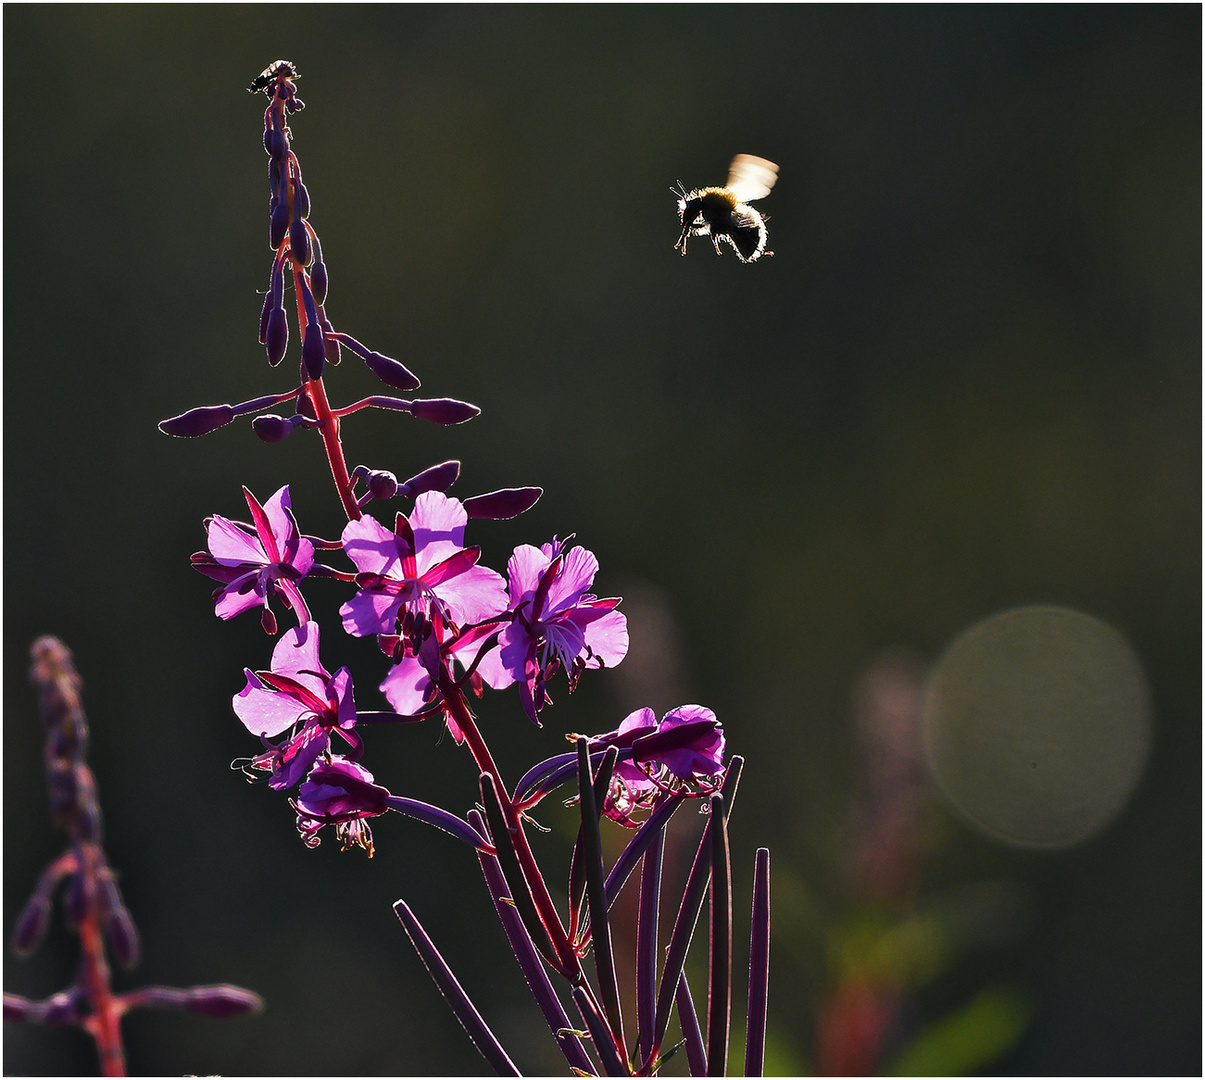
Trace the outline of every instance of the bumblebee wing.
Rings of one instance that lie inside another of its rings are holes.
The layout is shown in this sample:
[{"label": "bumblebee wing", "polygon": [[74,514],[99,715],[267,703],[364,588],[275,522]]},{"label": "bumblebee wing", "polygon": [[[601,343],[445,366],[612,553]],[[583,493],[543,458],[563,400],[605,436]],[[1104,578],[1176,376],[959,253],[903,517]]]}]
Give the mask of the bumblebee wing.
[{"label": "bumblebee wing", "polygon": [[740,154],[734,158],[730,167],[727,185],[739,202],[748,202],[763,198],[769,193],[777,178],[778,166],[769,160],[752,155]]}]

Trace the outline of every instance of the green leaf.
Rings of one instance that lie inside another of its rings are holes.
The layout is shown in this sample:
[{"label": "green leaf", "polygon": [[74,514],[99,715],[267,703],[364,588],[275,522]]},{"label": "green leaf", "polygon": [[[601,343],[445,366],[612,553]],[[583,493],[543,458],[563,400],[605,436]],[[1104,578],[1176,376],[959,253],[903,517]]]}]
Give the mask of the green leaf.
[{"label": "green leaf", "polygon": [[889,1076],[948,1076],[977,1074],[1013,1047],[1028,1026],[1033,1009],[1026,998],[1016,992],[1001,988],[987,988],[967,1005],[933,1024],[900,1053],[887,1070]]}]

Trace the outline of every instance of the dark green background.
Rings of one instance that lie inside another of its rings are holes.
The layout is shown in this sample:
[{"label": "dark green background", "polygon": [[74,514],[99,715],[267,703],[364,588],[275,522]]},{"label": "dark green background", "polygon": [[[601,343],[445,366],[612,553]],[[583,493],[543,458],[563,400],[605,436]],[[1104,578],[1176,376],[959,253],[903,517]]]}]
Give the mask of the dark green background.
[{"label": "dark green background", "polygon": [[[600,593],[658,594],[679,629],[681,697],[715,707],[748,767],[733,825],[739,942],[755,845],[772,847],[777,911],[770,1019],[778,1068],[801,1071],[811,1059],[826,926],[838,908],[858,769],[848,703],[857,676],[882,649],[901,645],[931,659],[967,624],[1017,603],[1063,603],[1109,620],[1133,642],[1153,688],[1153,758],[1129,809],[1103,835],[1060,855],[1008,851],[950,819],[923,876],[927,895],[982,879],[1019,882],[1030,902],[1026,932],[1007,949],[983,950],[909,1016],[914,1029],[992,980],[1020,987],[1037,1005],[1033,1026],[1000,1068],[1013,1073],[1200,1073],[1200,132],[1199,7],[670,7],[5,6],[4,932],[61,839],[48,826],[28,644],[52,631],[73,647],[83,676],[109,851],[144,937],[144,962],[119,984],[236,981],[265,994],[262,1017],[230,1021],[140,1013],[126,1023],[131,1070],[146,1073],[466,1073],[483,1067],[418,964],[389,906],[408,899],[525,1070],[557,1068],[465,850],[398,816],[378,823],[378,857],[301,846],[284,800],[227,769],[255,746],[229,711],[244,665],[266,667],[271,648],[252,617],[221,625],[188,561],[207,513],[241,516],[240,484],[265,497],[287,481],[306,531],[337,534],[341,515],[314,437],[265,447],[244,422],[197,441],[168,440],[155,423],[188,408],[285,390],[294,359],[270,372],[254,337],[269,266],[261,99],[242,89],[274,57],[296,60],[307,108],[292,124],[332,280],[328,311],[336,326],[409,364],[431,394],[469,398],[484,411],[471,425],[441,430],[391,414],[347,423],[349,458],[406,475],[451,456],[465,463],[455,495],[537,482],[547,493],[518,523],[473,525],[486,562],[501,569],[512,546],[573,532],[601,558]],[[775,258],[745,267],[699,243],[679,259],[671,183],[716,184],[736,151],[777,160],[782,179],[765,204]],[[483,703],[483,723],[508,776],[564,747],[561,732],[611,729],[632,705],[618,670],[561,693],[537,732],[509,694]],[[396,792],[468,809],[475,783],[464,754],[429,726],[371,733],[366,763]],[[8,1030],[5,1072],[91,1072],[91,1049],[76,1033]],[[5,960],[5,989],[44,996],[70,981],[74,946],[57,925],[54,941],[28,962]],[[352,664],[362,702],[382,672],[370,644],[326,634],[324,660]],[[341,403],[375,391],[372,376],[349,359],[327,382]],[[564,866],[564,816],[549,808],[548,865]],[[317,584],[320,617],[343,598]]]}]

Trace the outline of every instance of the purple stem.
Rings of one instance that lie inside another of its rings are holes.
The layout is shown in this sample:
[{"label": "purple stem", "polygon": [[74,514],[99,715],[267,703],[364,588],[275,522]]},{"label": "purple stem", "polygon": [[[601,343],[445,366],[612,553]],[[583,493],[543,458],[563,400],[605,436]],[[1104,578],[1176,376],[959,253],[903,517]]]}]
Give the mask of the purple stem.
[{"label": "purple stem", "polygon": [[756,853],[751,926],[750,959],[745,1066],[744,1075],[748,1077],[761,1077],[764,1073],[764,1060],[768,991],[770,931],[770,882],[769,849],[759,848]]},{"label": "purple stem", "polygon": [[[582,1073],[594,1075],[595,1069],[580,1040],[573,1032],[569,1019],[556,995],[543,964],[512,903],[497,858],[488,852],[478,851],[479,859],[485,879],[501,923],[529,986],[570,1067]],[[472,827],[484,831],[484,823],[478,811],[474,809],[467,814]]]},{"label": "purple stem", "polygon": [[461,987],[458,981],[405,902],[399,899],[394,905],[394,909],[422,960],[459,1021],[479,1051],[498,1075],[520,1076],[519,1071],[501,1046]]},{"label": "purple stem", "polygon": [[639,1038],[638,1061],[648,1060],[651,1051],[656,1002],[657,948],[662,861],[664,845],[664,832],[658,831],[643,858],[642,863],[636,945],[636,1009]]},{"label": "purple stem", "polygon": [[[591,933],[600,995],[616,1047],[626,1055],[621,1006],[611,944],[609,922],[605,900],[601,841],[594,782],[589,761],[588,741],[584,736],[577,739],[580,813],[581,817],[581,854],[585,869],[587,902],[591,920]],[[599,770],[599,781],[608,785],[617,754],[615,748],[609,748]]]},{"label": "purple stem", "polygon": [[711,862],[709,1006],[707,1048],[708,1076],[726,1076],[731,1006],[731,943],[732,919],[730,855],[723,796],[717,794],[710,797],[711,812],[710,845]]},{"label": "purple stem", "polygon": [[605,1075],[612,1076],[628,1076],[632,1073],[622,1060],[606,1023],[583,986],[575,986],[572,991],[572,997],[587,1026],[599,1055]]},{"label": "purple stem", "polygon": [[527,881],[522,871],[501,806],[493,777],[483,772],[480,776],[480,787],[487,820],[500,866],[513,904],[535,947],[554,969],[562,974],[566,974],[547,930],[539,915]]},{"label": "purple stem", "polygon": [[469,823],[445,810],[419,801],[397,796],[391,796],[384,801],[391,809],[435,827],[479,849],[490,846],[486,838],[473,829]]},{"label": "purple stem", "polygon": [[690,1074],[694,1076],[707,1076],[707,1059],[703,1038],[684,970],[679,979],[676,994],[676,1003],[685,1044]]}]

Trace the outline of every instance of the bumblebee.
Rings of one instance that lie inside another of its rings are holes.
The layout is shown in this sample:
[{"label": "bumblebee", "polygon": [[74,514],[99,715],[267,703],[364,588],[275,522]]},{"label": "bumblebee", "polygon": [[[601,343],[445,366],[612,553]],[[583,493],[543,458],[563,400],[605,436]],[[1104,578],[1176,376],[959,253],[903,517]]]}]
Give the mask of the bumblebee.
[{"label": "bumblebee", "polygon": [[732,160],[726,185],[686,191],[680,182],[674,193],[679,195],[678,208],[682,231],[674,248],[686,256],[688,236],[710,235],[717,254],[721,253],[720,241],[728,242],[742,262],[749,263],[774,253],[766,249],[767,237],[766,218],[747,203],[766,197],[777,179],[778,166],[769,160],[751,155],[739,154]]},{"label": "bumblebee", "polygon": [[287,60],[278,59],[274,61],[257,76],[247,88],[249,93],[263,92],[268,93],[271,86],[275,79],[282,76],[292,79],[299,78],[295,64]]}]

